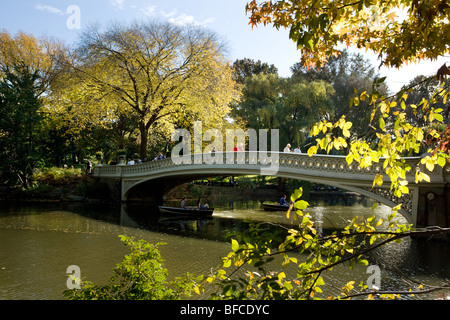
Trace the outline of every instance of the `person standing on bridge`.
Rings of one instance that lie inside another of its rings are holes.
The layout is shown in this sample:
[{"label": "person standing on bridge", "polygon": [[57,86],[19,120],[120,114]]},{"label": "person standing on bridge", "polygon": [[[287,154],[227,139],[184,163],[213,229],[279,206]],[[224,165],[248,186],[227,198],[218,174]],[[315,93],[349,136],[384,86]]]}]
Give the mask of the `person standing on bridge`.
[{"label": "person standing on bridge", "polygon": [[285,154],[286,153],[290,153],[291,152],[290,147],[291,149],[291,145],[288,143],[284,149]]},{"label": "person standing on bridge", "polygon": [[186,209],[185,197],[183,197],[181,201],[181,208]]},{"label": "person standing on bridge", "polygon": [[89,175],[91,174],[92,165],[90,161],[88,159],[86,167],[86,174]]}]

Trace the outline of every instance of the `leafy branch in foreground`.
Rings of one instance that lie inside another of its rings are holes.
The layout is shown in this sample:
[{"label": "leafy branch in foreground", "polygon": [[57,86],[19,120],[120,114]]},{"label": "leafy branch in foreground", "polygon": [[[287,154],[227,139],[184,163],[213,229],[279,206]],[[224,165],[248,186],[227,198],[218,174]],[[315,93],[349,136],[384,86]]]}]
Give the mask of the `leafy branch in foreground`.
[{"label": "leafy branch in foreground", "polygon": [[[369,264],[365,257],[367,253],[390,242],[400,242],[402,238],[417,234],[439,234],[449,232],[450,228],[437,228],[433,230],[412,231],[411,226],[399,224],[395,219],[398,208],[394,208],[393,212],[386,221],[372,216],[361,222],[356,216],[342,231],[336,231],[329,235],[322,235],[317,232],[309,215],[302,213],[309,203],[299,199],[302,193],[301,187],[291,197],[293,204],[286,215],[294,214],[300,222],[297,229],[288,229],[284,239],[277,244],[281,237],[272,237],[259,225],[253,227],[245,233],[238,233],[231,241],[231,252],[223,259],[223,266],[205,280],[211,284],[215,284],[218,290],[211,296],[216,299],[313,299],[345,299],[362,295],[373,298],[376,293],[361,283],[361,292],[354,294],[354,281],[348,282],[337,296],[323,291],[325,281],[323,275],[339,265],[347,265],[352,269],[357,263],[365,267]],[[395,293],[380,292],[380,298],[394,298],[399,296]],[[272,261],[279,262],[286,270],[279,272],[279,264],[271,265]],[[408,291],[408,294],[417,293],[421,290]],[[226,271],[233,266],[232,271]],[[381,226],[384,230],[378,230]]]},{"label": "leafy branch in foreground", "polygon": [[[340,150],[347,149],[346,162],[350,165],[355,162],[362,169],[369,167],[376,163],[382,163],[382,170],[374,177],[373,186],[381,186],[384,182],[383,172],[389,179],[395,196],[400,197],[404,194],[409,193],[407,173],[412,172],[415,178],[413,182],[430,181],[428,173],[433,171],[436,166],[444,167],[448,161],[450,136],[449,134],[448,115],[441,106],[447,104],[447,99],[450,93],[448,84],[442,83],[428,100],[424,98],[417,104],[412,103],[408,104],[408,93],[412,92],[413,87],[407,89],[387,98],[380,95],[375,91],[371,95],[365,91],[361,93],[355,92],[355,96],[350,103],[355,106],[361,101],[369,101],[372,108],[370,122],[367,126],[376,132],[376,140],[372,141],[359,138],[351,134],[352,123],[346,120],[344,116],[336,122],[332,123],[324,120],[312,127],[310,134],[316,138],[316,145],[309,148],[308,155],[312,156],[322,150],[328,153],[333,149]],[[414,168],[403,157],[421,154],[421,158]],[[408,119],[409,114],[421,119],[423,124],[417,125]]]}]

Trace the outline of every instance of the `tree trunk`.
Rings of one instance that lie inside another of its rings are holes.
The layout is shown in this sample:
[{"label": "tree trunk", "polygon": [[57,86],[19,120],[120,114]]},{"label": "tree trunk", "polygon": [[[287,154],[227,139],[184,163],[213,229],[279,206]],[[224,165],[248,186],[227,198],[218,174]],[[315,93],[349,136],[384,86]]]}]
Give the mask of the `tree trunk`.
[{"label": "tree trunk", "polygon": [[140,156],[143,160],[147,158],[148,137],[148,131],[147,126],[146,126],[144,121],[140,121],[139,126],[140,133],[141,137],[140,150]]}]

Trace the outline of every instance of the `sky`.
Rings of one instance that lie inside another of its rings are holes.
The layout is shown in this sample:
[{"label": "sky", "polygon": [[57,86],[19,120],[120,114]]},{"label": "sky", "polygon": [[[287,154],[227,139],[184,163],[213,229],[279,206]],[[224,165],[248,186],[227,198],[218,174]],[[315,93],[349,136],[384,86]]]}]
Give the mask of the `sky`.
[{"label": "sky", "polygon": [[[5,30],[13,35],[20,31],[39,37],[46,36],[63,41],[69,46],[75,45],[81,32],[91,25],[106,26],[113,22],[127,23],[134,20],[157,19],[181,25],[191,23],[199,25],[216,32],[228,46],[228,58],[232,62],[238,59],[248,58],[275,65],[279,72],[280,76],[287,77],[291,76],[291,67],[300,60],[300,53],[293,42],[289,38],[287,30],[277,30],[271,26],[252,28],[248,23],[248,17],[245,12],[245,7],[247,0],[88,0],[19,0],[11,1],[1,0],[0,7],[0,30]],[[410,65],[400,70],[382,68],[378,70],[380,76],[384,76],[392,92],[398,90],[417,75],[432,75],[445,63],[450,64],[450,58],[448,56],[433,62],[423,62],[417,65]],[[361,51],[364,56],[372,62],[373,66],[378,68],[379,63],[375,55]]]}]

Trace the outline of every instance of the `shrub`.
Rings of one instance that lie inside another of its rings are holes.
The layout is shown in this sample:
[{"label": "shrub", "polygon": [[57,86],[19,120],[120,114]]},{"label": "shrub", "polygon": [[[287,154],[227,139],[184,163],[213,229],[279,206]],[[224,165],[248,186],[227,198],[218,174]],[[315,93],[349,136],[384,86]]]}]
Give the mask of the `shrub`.
[{"label": "shrub", "polygon": [[142,240],[136,241],[132,238],[124,236],[120,236],[121,240],[130,248],[130,254],[125,256],[122,262],[113,269],[114,275],[109,279],[109,283],[105,285],[100,285],[87,281],[80,281],[80,289],[72,289],[64,291],[65,297],[71,300],[178,300],[185,296],[190,296],[195,287],[196,281],[202,278],[194,279],[189,273],[184,277],[179,277],[171,281],[167,281],[168,272],[164,265],[159,251],[159,247],[162,243],[154,245]]},{"label": "shrub", "polygon": [[33,177],[33,180],[37,182],[42,184],[46,184],[55,187],[67,187],[74,186],[83,176],[81,169],[77,168],[61,168],[53,167],[51,168],[44,169],[36,172]]}]

